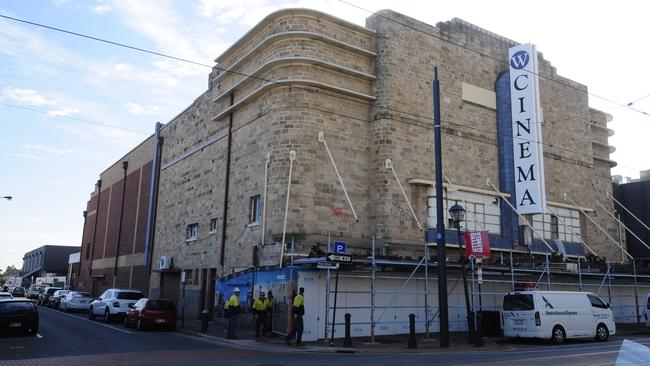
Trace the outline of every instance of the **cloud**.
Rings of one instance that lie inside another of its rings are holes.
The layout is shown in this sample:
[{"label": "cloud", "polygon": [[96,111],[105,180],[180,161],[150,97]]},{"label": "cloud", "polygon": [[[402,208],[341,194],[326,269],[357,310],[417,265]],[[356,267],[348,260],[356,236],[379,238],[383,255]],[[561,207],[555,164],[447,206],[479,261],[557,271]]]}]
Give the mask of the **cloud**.
[{"label": "cloud", "polygon": [[75,153],[79,150],[74,148],[69,148],[61,149],[51,148],[41,145],[36,145],[28,144],[24,146],[27,149],[41,151],[55,154],[64,155]]},{"label": "cloud", "polygon": [[46,98],[45,96],[39,95],[37,91],[31,89],[15,88],[9,87],[5,87],[1,95],[0,96],[0,100],[8,100],[19,103],[29,105],[35,106],[46,105],[51,105],[55,104],[55,102]]},{"label": "cloud", "polygon": [[63,117],[78,113],[79,111],[78,109],[72,108],[64,108],[64,109],[48,111],[47,113],[49,116],[58,117]]},{"label": "cloud", "polygon": [[43,162],[45,160],[41,157],[33,154],[15,153],[10,153],[9,155],[13,157],[19,158],[30,159]]},{"label": "cloud", "polygon": [[124,106],[127,110],[130,113],[135,115],[150,114],[156,114],[161,112],[162,108],[156,106],[150,105],[142,106],[138,104],[131,102],[127,102]]},{"label": "cloud", "polygon": [[106,3],[101,2],[92,7],[92,11],[97,14],[102,15],[112,11],[112,9],[113,9],[111,5]]}]

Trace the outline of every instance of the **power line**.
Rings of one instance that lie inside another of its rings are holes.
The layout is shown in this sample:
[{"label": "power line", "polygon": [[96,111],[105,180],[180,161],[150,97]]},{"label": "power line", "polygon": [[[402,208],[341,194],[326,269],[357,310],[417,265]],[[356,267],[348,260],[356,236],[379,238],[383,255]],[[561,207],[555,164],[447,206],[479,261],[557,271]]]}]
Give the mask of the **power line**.
[{"label": "power line", "polygon": [[[477,54],[503,64],[508,65],[510,64],[508,62],[459,43],[436,35],[417,28],[377,13],[370,10],[344,0],[337,0],[340,2],[368,13],[382,18],[417,32],[424,34],[441,41],[446,42],[463,49]],[[626,104],[582,90],[579,88],[552,78],[548,76],[528,70],[523,70],[529,73],[538,76],[561,85],[575,90],[605,101],[615,105],[629,109],[644,115],[650,116],[648,113],[634,109]]]},{"label": "power line", "polygon": [[0,102],[0,105],[2,105],[17,109],[45,114],[51,117],[56,117],[68,119],[104,127],[107,128],[115,129],[133,133],[144,135],[151,135],[151,133],[147,133],[140,131],[130,129],[108,124],[100,122],[93,121],[85,119],[68,116],[53,116],[50,112],[32,108],[26,107]]}]

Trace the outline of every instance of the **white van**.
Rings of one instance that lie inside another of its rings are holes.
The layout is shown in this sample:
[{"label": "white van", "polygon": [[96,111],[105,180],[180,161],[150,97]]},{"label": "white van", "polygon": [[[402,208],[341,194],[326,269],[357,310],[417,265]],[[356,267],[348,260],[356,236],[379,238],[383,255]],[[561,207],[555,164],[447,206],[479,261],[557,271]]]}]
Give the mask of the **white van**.
[{"label": "white van", "polygon": [[581,292],[546,291],[525,291],[509,293],[504,296],[502,315],[502,324],[505,336],[512,337],[551,339],[555,344],[561,344],[568,338],[594,338],[599,341],[606,341],[610,335],[615,334],[615,324],[610,306],[596,295],[591,293]]}]

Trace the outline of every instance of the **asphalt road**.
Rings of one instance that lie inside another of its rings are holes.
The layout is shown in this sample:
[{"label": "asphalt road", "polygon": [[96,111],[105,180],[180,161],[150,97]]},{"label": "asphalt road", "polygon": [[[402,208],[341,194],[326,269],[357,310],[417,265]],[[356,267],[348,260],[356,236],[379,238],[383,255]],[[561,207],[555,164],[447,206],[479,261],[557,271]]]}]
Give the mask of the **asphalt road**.
[{"label": "asphalt road", "polygon": [[[153,331],[139,332],[114,323],[110,324],[89,320],[82,314],[72,315],[39,307],[40,321],[39,335],[35,337],[19,336],[0,336],[0,366],[37,365],[95,366],[110,365],[180,365],[293,366],[384,366],[442,365],[531,366],[567,365],[576,366],[597,366],[614,365],[624,337],[614,336],[606,344],[585,341],[571,342],[561,347],[539,342],[520,342],[506,346],[503,351],[480,351],[413,353],[394,353],[390,354],[372,353],[343,354],[335,353],[307,353],[285,352],[284,348],[275,352],[264,352],[257,350],[230,348],[222,342],[196,337],[178,332]],[[626,337],[645,346],[650,345],[650,337],[644,336]],[[639,360],[637,365],[650,365],[650,349],[647,358]]]}]

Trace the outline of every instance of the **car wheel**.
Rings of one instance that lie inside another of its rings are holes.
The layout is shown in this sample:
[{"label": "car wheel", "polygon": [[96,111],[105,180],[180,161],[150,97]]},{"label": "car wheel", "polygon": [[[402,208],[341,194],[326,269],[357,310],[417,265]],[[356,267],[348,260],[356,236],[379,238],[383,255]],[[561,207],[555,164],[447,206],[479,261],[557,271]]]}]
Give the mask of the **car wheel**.
[{"label": "car wheel", "polygon": [[89,309],[89,313],[88,318],[91,320],[95,320],[95,316],[93,307],[91,306]]},{"label": "car wheel", "polygon": [[557,325],[553,328],[551,339],[555,344],[559,345],[564,343],[566,339],[566,335],[565,331],[561,326]]},{"label": "car wheel", "polygon": [[609,334],[608,328],[603,324],[602,323],[597,326],[595,339],[598,341],[604,342],[608,340]]},{"label": "car wheel", "polygon": [[144,330],[144,326],[141,319],[138,319],[137,321],[136,328],[138,331],[142,331]]},{"label": "car wheel", "polygon": [[107,307],[107,309],[105,311],[104,316],[104,320],[106,323],[110,323],[110,312]]}]

